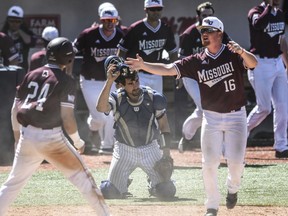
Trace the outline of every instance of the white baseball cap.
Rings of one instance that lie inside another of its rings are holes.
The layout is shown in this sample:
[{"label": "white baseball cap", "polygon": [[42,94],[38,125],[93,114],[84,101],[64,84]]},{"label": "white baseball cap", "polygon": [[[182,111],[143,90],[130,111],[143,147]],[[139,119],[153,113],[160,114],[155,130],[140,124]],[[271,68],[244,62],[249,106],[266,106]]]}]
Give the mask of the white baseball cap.
[{"label": "white baseball cap", "polygon": [[100,13],[100,19],[117,19],[119,18],[117,9],[114,7],[106,7],[102,9]]},{"label": "white baseball cap", "polygon": [[202,25],[198,27],[198,29],[207,28],[214,28],[220,30],[222,32],[224,32],[224,26],[221,20],[220,20],[216,17],[211,16],[204,18],[202,21]]},{"label": "white baseball cap", "polygon": [[57,28],[53,26],[47,26],[47,28],[46,26],[42,32],[42,38],[46,40],[46,41],[50,41],[57,37],[59,37],[59,33]]},{"label": "white baseball cap", "polygon": [[101,11],[105,8],[110,7],[114,7],[116,9],[114,5],[112,3],[108,2],[103,2],[105,3],[100,4],[98,8],[98,14],[100,17]]},{"label": "white baseball cap", "polygon": [[22,18],[24,17],[24,13],[23,9],[19,6],[12,6],[8,11],[7,16],[9,17]]},{"label": "white baseball cap", "polygon": [[145,0],[144,3],[144,8],[159,7],[164,7],[163,4],[162,0]]}]

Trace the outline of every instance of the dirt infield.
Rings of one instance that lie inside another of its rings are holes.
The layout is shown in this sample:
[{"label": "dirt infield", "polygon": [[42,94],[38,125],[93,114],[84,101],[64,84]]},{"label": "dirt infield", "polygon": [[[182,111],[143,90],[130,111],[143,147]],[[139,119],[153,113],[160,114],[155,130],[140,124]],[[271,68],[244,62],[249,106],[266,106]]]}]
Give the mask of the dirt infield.
[{"label": "dirt infield", "polygon": [[[187,216],[194,216],[203,215],[205,211],[204,206],[166,206],[168,205],[162,206],[151,206],[147,205],[136,206],[120,205],[121,206],[113,205],[110,206],[111,210],[113,216],[155,216],[172,216],[176,215]],[[77,216],[81,215],[85,216],[96,215],[89,206],[42,206],[38,207],[11,207],[7,216],[21,216],[25,215],[34,216]],[[248,215],[259,216],[288,216],[288,208],[280,207],[270,207],[248,206],[237,206],[232,210],[227,210],[225,207],[221,206],[218,216],[244,216]],[[288,160],[284,160],[276,159],[272,147],[248,147],[246,154],[246,164],[265,164],[288,163]],[[188,151],[183,154],[179,154],[177,150],[172,150],[171,154],[174,159],[175,166],[189,167],[192,166],[201,166],[201,153],[199,149],[193,149],[192,151]],[[111,160],[111,156],[93,156],[83,155],[84,160],[90,168],[108,168]],[[48,164],[41,165],[41,169],[54,169]],[[0,167],[0,171],[6,170],[10,170],[9,166]]]}]

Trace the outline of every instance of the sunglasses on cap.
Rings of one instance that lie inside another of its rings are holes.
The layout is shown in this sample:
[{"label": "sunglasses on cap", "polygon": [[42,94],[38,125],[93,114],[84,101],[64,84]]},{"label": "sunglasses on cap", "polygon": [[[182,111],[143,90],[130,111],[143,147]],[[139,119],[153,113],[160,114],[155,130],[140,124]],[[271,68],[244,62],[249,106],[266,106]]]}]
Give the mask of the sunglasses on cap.
[{"label": "sunglasses on cap", "polygon": [[118,20],[116,19],[102,19],[101,21],[104,23],[113,23],[114,24],[118,22]]},{"label": "sunglasses on cap", "polygon": [[200,31],[201,34],[208,33],[219,32],[219,30],[214,28],[204,28],[200,29]]},{"label": "sunglasses on cap", "polygon": [[152,8],[147,8],[148,10],[154,12],[158,11],[158,12],[163,10],[163,8],[161,7],[150,7]]}]

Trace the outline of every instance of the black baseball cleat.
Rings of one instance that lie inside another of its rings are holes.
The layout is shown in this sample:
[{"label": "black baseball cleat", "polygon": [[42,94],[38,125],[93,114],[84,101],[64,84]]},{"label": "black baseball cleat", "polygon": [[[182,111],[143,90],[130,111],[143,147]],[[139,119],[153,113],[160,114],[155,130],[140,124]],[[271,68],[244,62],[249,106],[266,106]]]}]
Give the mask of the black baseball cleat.
[{"label": "black baseball cleat", "polygon": [[184,150],[185,152],[188,146],[190,141],[188,140],[184,137],[182,137],[179,142],[178,146],[178,150],[180,153],[184,153]]},{"label": "black baseball cleat", "polygon": [[232,209],[234,208],[236,204],[238,199],[237,194],[237,193],[232,194],[228,192],[226,198],[226,205],[227,209]]},{"label": "black baseball cleat", "polygon": [[207,211],[204,216],[217,216],[218,211],[219,210],[210,208],[208,209],[207,210]]},{"label": "black baseball cleat", "polygon": [[280,151],[276,151],[275,153],[275,157],[278,158],[288,158],[288,150],[285,150],[281,152]]}]

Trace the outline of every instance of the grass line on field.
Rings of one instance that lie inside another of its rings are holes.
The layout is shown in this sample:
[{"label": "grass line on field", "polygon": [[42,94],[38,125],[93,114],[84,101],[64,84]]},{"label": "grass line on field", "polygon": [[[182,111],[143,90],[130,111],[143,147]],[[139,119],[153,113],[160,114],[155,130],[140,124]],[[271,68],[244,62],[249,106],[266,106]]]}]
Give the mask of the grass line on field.
[{"label": "grass line on field", "polygon": [[[242,179],[242,185],[239,194],[239,205],[268,206],[284,206],[288,207],[287,199],[288,185],[288,164],[276,164],[270,165],[251,165],[246,167]],[[134,180],[128,189],[134,196],[123,200],[107,200],[108,204],[113,205],[199,205],[203,205],[205,198],[201,170],[199,167],[189,167],[185,169],[175,169],[173,176],[177,189],[176,198],[166,202],[162,202],[155,198],[149,196],[145,172],[137,168],[130,177]],[[13,205],[17,206],[76,205],[80,205],[87,204],[78,191],[70,182],[66,180],[60,172],[56,171],[41,171],[35,173],[19,195]],[[219,169],[219,187],[222,195],[222,205],[225,205],[225,196],[227,191],[225,183],[227,174],[227,167],[221,166]],[[102,180],[107,179],[108,169],[98,169],[92,171],[98,185]],[[0,185],[4,182],[8,175],[7,171],[0,174]]]}]

